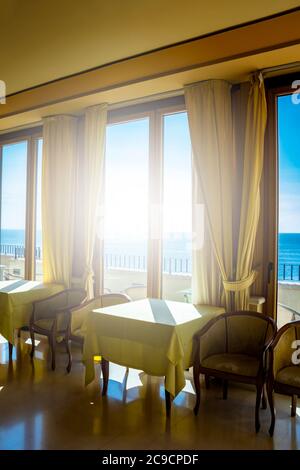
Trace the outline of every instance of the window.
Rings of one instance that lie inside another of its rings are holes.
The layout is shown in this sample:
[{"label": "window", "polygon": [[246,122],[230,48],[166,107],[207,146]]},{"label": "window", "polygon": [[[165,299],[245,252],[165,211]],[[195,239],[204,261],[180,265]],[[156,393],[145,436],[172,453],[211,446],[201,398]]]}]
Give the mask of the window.
[{"label": "window", "polygon": [[35,238],[35,280],[42,280],[43,276],[42,271],[42,220],[41,197],[42,173],[42,154],[43,140],[38,138],[35,142],[36,148],[36,209],[36,215]]},{"label": "window", "polygon": [[147,246],[148,224],[148,170],[149,148],[149,120],[147,118],[108,126],[107,131],[105,174],[105,211],[104,274],[104,291],[124,291],[135,297],[145,297],[147,281]]},{"label": "window", "polygon": [[1,260],[0,275],[2,280],[15,279],[22,279],[25,275],[25,236],[26,214],[26,189],[27,167],[27,141],[23,141],[2,146],[1,201]]},{"label": "window", "polygon": [[182,301],[190,300],[191,294],[192,183],[191,152],[187,115],[182,105],[163,109],[158,106],[148,112],[144,110],[134,119],[125,113],[123,122],[108,124],[105,162],[104,271],[104,292],[126,292],[133,300],[149,296],[160,296],[166,299]]},{"label": "window", "polygon": [[163,271],[162,292],[164,298],[182,301],[190,298],[191,280],[191,266],[192,258],[191,254],[192,214],[191,156],[191,149],[187,116],[187,113],[178,113],[163,116],[163,258],[162,267]]},{"label": "window", "polygon": [[292,320],[300,320],[300,224],[299,220],[300,202],[300,170],[299,149],[300,115],[300,106],[293,98],[292,94],[277,97],[278,127],[278,142],[279,176],[278,180],[279,184],[279,217],[278,252],[278,327]]},{"label": "window", "polygon": [[0,144],[0,160],[1,174],[0,178],[1,190],[1,207],[0,274],[0,280],[36,279],[41,280],[42,276],[41,267],[41,174],[42,140],[37,134],[30,131],[25,131],[18,141],[15,135],[13,141],[5,140],[5,136],[1,137]]}]

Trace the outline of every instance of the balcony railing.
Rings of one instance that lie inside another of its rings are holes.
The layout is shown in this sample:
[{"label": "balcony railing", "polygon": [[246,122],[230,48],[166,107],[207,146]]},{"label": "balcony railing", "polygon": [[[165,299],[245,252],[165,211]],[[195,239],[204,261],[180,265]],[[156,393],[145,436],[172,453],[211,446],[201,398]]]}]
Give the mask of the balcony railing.
[{"label": "balcony railing", "polygon": [[[21,258],[25,258],[25,247],[24,245],[4,244],[0,244],[0,254],[3,255],[10,255],[14,258],[17,259]],[[35,251],[35,255],[36,259],[41,259],[42,257],[42,251],[40,247],[36,247]]]},{"label": "balcony railing", "polygon": [[[113,254],[105,254],[104,259],[104,265],[105,269],[121,269],[133,271],[147,271],[147,259],[145,255],[135,255]],[[177,257],[167,256],[163,258],[162,262],[163,270],[164,274],[176,274],[191,275],[191,258],[185,257]]]},{"label": "balcony railing", "polygon": [[[133,271],[147,271],[147,257],[144,255],[135,255],[106,253],[104,257],[104,263],[105,269],[121,269]],[[165,256],[162,261],[163,271],[164,274],[176,274],[191,275],[192,269],[192,262],[191,257]],[[300,282],[300,264],[292,264],[284,263],[278,265],[278,280],[295,281]],[[25,245],[4,244],[0,244],[0,255],[9,255],[15,259],[25,258]],[[35,252],[36,259],[41,260],[42,258],[42,252],[41,247],[36,247]]]},{"label": "balcony railing", "polygon": [[284,263],[278,265],[278,280],[281,281],[296,281],[300,282],[300,264],[292,264]]}]

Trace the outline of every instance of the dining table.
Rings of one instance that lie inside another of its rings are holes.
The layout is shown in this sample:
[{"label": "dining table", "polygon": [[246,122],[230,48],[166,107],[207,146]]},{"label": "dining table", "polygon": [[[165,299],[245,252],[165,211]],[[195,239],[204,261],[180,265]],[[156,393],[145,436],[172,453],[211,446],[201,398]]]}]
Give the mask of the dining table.
[{"label": "dining table", "polygon": [[83,355],[83,361],[85,365],[85,380],[86,386],[95,379],[95,367],[94,356],[101,356],[101,365],[103,377],[102,395],[106,395],[109,378],[109,362],[130,368],[141,370],[150,375],[164,377],[166,405],[166,415],[170,416],[172,399],[185,387],[185,370],[192,366],[193,358],[193,337],[205,324],[217,315],[225,312],[224,308],[206,305],[195,305],[188,303],[168,300],[147,298],[117,305],[95,309],[89,312],[87,316]]},{"label": "dining table", "polygon": [[16,280],[0,281],[0,334],[8,341],[10,356],[12,352],[12,348],[15,343],[15,330],[19,330],[21,328],[28,327],[30,318],[32,311],[32,302],[42,299],[59,292],[65,288],[62,284],[52,283],[44,283],[39,281],[21,280]]}]

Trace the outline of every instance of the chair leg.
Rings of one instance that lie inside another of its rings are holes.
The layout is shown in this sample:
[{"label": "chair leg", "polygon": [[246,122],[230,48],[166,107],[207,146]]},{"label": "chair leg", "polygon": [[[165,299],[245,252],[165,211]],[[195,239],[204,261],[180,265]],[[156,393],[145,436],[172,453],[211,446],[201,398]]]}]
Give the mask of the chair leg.
[{"label": "chair leg", "polygon": [[271,437],[273,436],[275,425],[275,410],[274,405],[273,386],[273,382],[269,381],[268,380],[267,386],[267,390],[268,400],[271,412],[271,424],[269,429],[269,433]]},{"label": "chair leg", "polygon": [[205,383],[206,389],[209,389],[210,387],[210,377],[207,375],[205,375]]},{"label": "chair leg", "polygon": [[292,397],[291,404],[291,417],[295,417],[296,415],[297,399],[297,395],[293,395]]},{"label": "chair leg", "polygon": [[255,425],[256,433],[259,431],[260,427],[259,413],[261,400],[263,385],[263,383],[259,383],[261,384],[257,384],[256,388],[257,388],[256,402],[255,413]]},{"label": "chair leg", "polygon": [[56,341],[56,335],[54,331],[52,331],[49,337],[49,342],[51,351],[52,365],[52,369],[54,372],[56,365],[55,357]]},{"label": "chair leg", "polygon": [[196,395],[196,403],[194,409],[194,414],[197,415],[199,410],[201,394],[200,387],[200,375],[199,366],[195,365],[194,364],[193,371],[193,378],[195,387]]},{"label": "chair leg", "polygon": [[8,341],[9,351],[9,361],[13,360],[12,359],[13,351],[13,344],[9,342]]},{"label": "chair leg", "polygon": [[262,395],[261,399],[262,409],[265,409],[263,410],[267,409],[267,402],[265,390],[265,383],[263,386]]},{"label": "chair leg", "polygon": [[103,381],[102,396],[105,396],[107,392],[109,377],[109,361],[105,360],[102,356],[101,361],[101,366],[103,377]]},{"label": "chair leg", "polygon": [[169,418],[170,418],[171,414],[171,397],[170,392],[168,392],[165,388],[165,395],[166,411],[166,417]]},{"label": "chair leg", "polygon": [[223,400],[226,400],[228,395],[228,380],[223,380]]},{"label": "chair leg", "polygon": [[68,362],[67,369],[67,373],[70,373],[72,365],[72,357],[70,343],[70,339],[68,333],[65,338],[66,349],[68,356]]},{"label": "chair leg", "polygon": [[30,333],[31,343],[32,345],[30,354],[31,358],[33,358],[35,350],[35,341],[34,330],[31,326],[30,329]]}]

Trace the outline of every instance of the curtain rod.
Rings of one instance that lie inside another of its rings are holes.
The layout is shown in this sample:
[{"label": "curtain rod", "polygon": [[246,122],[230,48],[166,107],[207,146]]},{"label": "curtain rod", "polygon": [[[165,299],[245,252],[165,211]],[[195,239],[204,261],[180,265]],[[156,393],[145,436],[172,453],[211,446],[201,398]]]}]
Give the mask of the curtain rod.
[{"label": "curtain rod", "polygon": [[258,70],[264,74],[265,75],[273,72],[289,70],[289,69],[300,68],[300,61],[298,61],[294,62],[285,64],[282,64],[275,66],[265,68]]}]

